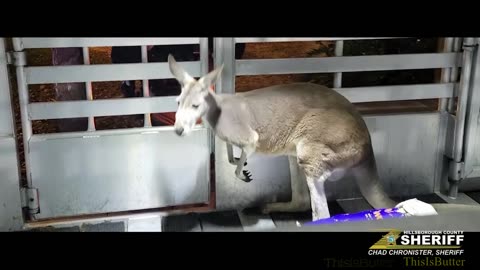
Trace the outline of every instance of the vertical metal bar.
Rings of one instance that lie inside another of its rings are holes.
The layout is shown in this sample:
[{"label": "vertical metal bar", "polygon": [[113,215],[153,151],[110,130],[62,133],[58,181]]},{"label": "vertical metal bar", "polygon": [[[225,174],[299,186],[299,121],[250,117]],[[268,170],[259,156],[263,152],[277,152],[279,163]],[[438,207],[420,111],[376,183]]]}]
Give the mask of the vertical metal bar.
[{"label": "vertical metal bar", "polygon": [[476,143],[479,147],[480,139],[479,133],[480,131],[480,91],[479,87],[480,77],[480,55],[479,51],[480,38],[476,37],[475,40],[476,50],[473,56],[472,63],[472,71],[470,89],[467,99],[467,110],[465,120],[463,150],[464,172],[464,179],[476,177],[470,174],[474,173],[475,175],[476,167],[480,164],[476,163],[480,155],[478,147],[475,147]]},{"label": "vertical metal bar", "polygon": [[[2,161],[6,164],[0,164],[0,205],[2,205],[0,212],[0,231],[20,231],[24,224],[24,218],[22,214],[22,195],[20,191],[20,164],[18,161],[18,149],[16,149],[17,143],[15,139],[17,133],[15,129],[13,103],[11,99],[11,84],[10,84],[7,64],[8,58],[5,47],[6,43],[6,38],[0,37],[0,72],[0,113],[5,115],[0,116],[0,148],[5,150],[0,150],[0,154]],[[10,139],[13,141],[7,140],[3,139]]]},{"label": "vertical metal bar", "polygon": [[[146,45],[142,45],[141,48],[142,63],[148,63],[148,49]],[[149,87],[149,81],[147,80],[142,80],[143,96],[144,97],[149,97],[149,92],[150,94]],[[151,118],[151,114],[147,113],[145,114],[144,115],[144,127],[152,127]]]},{"label": "vertical metal bar", "polygon": [[[206,75],[209,71],[209,49],[208,38],[200,38],[199,49],[200,47],[200,64],[201,76]],[[210,153],[214,153],[215,151],[215,136],[211,129],[208,129],[208,134],[210,142]],[[202,126],[206,127],[206,124],[202,122]]]},{"label": "vertical metal bar", "polygon": [[464,49],[462,71],[462,79],[459,86],[459,107],[458,112],[456,116],[457,118],[455,130],[456,132],[455,138],[454,161],[460,162],[462,157],[463,149],[463,142],[465,121],[468,98],[468,93],[470,88],[470,84],[472,64],[472,60],[474,52],[473,43],[473,38],[467,38],[464,43]]},{"label": "vertical metal bar", "polygon": [[24,50],[22,39],[23,38],[12,38],[12,42],[14,50],[15,51],[19,52]]},{"label": "vertical metal bar", "polygon": [[[451,69],[452,68],[445,68],[441,70],[441,82],[444,83],[448,83],[450,79]],[[453,43],[454,39],[450,37],[444,39],[443,50],[443,52],[451,52],[453,47]],[[448,100],[447,98],[443,98],[439,100],[439,110],[442,111],[446,111],[448,107]]]},{"label": "vertical metal bar", "polygon": [[[454,38],[453,47],[453,52],[459,52],[461,48],[462,40],[462,38]],[[458,78],[458,72],[459,68],[452,68],[451,70],[449,83],[450,82],[456,82]],[[455,98],[451,98],[449,99],[448,100],[448,113],[452,113],[456,110],[455,105]],[[454,90],[454,97],[458,96],[458,90],[456,87]]]},{"label": "vertical metal bar", "polygon": [[209,69],[209,61],[208,38],[200,38],[200,44],[199,42],[200,52],[200,59],[201,71],[201,75],[205,75],[208,73]]},{"label": "vertical metal bar", "polygon": [[[335,46],[335,56],[343,56],[343,52],[344,42],[343,40],[338,40],[340,41],[336,41]],[[342,73],[340,72],[338,72],[334,74],[334,88],[341,88],[342,86]]]},{"label": "vertical metal bar", "polygon": [[[463,48],[464,50],[463,55],[462,76],[459,87],[458,104],[458,110],[456,116],[454,135],[453,163],[459,163],[462,161],[463,153],[464,131],[466,118],[466,114],[469,90],[470,90],[470,84],[472,68],[472,61],[474,53],[474,38],[466,38],[463,43]],[[449,196],[453,198],[457,197],[458,191],[459,179],[455,176],[456,172],[455,170],[449,170],[449,180],[450,184],[449,189]]]},{"label": "vertical metal bar", "polygon": [[[24,149],[24,153],[26,173],[26,179],[28,187],[33,187],[32,180],[30,160],[30,155],[29,142],[32,135],[32,125],[28,115],[29,94],[23,65],[16,65],[16,73],[18,89],[19,100],[21,119],[22,133]],[[13,38],[13,44],[15,52],[23,52],[23,46],[20,38]]]},{"label": "vertical metal bar", "polygon": [[[215,67],[217,67],[224,64],[224,68],[220,77],[215,87],[217,93],[222,94],[235,94],[235,67],[236,63],[235,58],[235,38],[214,38],[214,47],[215,55],[214,59]],[[235,160],[233,156],[233,146],[227,143],[227,153],[228,159],[231,164],[236,165]]]},{"label": "vertical metal bar", "polygon": [[235,94],[235,49],[235,42],[234,38],[215,38],[215,58],[214,60],[216,68],[222,64],[224,64],[224,68],[220,77],[215,87],[217,93],[228,94]]},{"label": "vertical metal bar", "polygon": [[[93,100],[92,82],[88,81],[86,83],[85,81],[86,91],[86,96],[87,100]],[[83,57],[84,65],[90,65],[90,60],[89,47],[83,47]],[[94,131],[96,130],[95,126],[94,117],[88,117],[88,131]]]}]

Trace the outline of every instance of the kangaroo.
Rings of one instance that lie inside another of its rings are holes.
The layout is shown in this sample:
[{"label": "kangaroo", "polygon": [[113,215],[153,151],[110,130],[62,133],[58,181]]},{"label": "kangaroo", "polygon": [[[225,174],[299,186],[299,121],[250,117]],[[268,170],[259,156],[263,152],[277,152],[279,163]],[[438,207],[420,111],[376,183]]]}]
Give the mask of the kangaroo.
[{"label": "kangaroo", "polygon": [[[237,178],[246,182],[253,180],[251,173],[243,169],[249,156],[254,152],[273,155],[284,155],[295,158],[298,166],[304,173],[310,197],[308,204],[312,211],[313,220],[330,217],[324,186],[326,179],[340,178],[350,169],[362,194],[370,205],[375,208],[388,208],[397,205],[383,190],[379,178],[369,132],[363,118],[353,105],[343,96],[334,90],[321,85],[309,83],[294,83],[267,87],[233,95],[217,94],[209,90],[217,81],[225,65],[223,65],[197,80],[188,74],[176,61],[171,54],[168,58],[170,71],[181,85],[181,94],[177,97],[178,107],[174,129],[177,135],[186,136],[193,128],[199,118],[203,119],[219,138],[229,144],[237,146],[242,150],[235,172]],[[264,213],[279,211],[296,211],[306,196],[301,195],[297,184],[292,182],[292,202],[269,203],[261,208]]]}]

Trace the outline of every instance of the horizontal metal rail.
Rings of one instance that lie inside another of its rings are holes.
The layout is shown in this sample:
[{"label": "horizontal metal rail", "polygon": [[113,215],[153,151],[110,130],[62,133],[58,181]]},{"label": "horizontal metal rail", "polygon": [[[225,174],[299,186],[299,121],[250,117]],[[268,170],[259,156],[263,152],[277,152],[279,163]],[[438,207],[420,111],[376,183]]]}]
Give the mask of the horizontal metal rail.
[{"label": "horizontal metal rail", "polygon": [[87,100],[54,102],[46,102],[32,103],[28,105],[30,120],[57,119],[100,116],[127,115],[153,113],[157,113],[172,112],[176,111],[178,106],[176,102],[176,97],[153,97],[133,98],[111,99],[105,99],[89,101]]},{"label": "horizontal metal rail", "polygon": [[364,71],[400,70],[417,69],[426,69],[445,68],[460,67],[462,63],[461,60],[461,53],[424,53],[420,54],[386,55],[356,56],[331,57],[319,58],[301,58],[279,59],[241,60],[236,60],[236,76],[249,75],[284,74],[315,73],[357,72]]},{"label": "horizontal metal rail", "polygon": [[[73,101],[51,102],[33,103],[29,104],[29,114],[30,120],[57,119],[68,118],[101,116],[126,115],[152,113],[172,112],[177,110],[177,104],[174,97],[152,97],[148,98],[112,99],[87,101]],[[368,87],[342,88],[333,88],[353,103],[364,102],[406,100],[444,98],[454,97],[454,83],[448,83],[442,84],[424,84]]]},{"label": "horizontal metal rail", "polygon": [[367,102],[394,101],[403,100],[416,100],[425,99],[448,98],[453,97],[455,84],[453,83],[448,83],[442,84],[421,84],[409,85],[387,86],[356,87],[352,88],[344,88],[334,89],[354,103]]},{"label": "horizontal metal rail", "polygon": [[[164,79],[173,77],[166,62],[161,63],[145,63],[123,64],[109,64],[87,65],[54,66],[26,67],[25,69],[27,84],[67,83],[70,82],[82,82],[113,81],[136,80]],[[193,76],[197,77],[201,75],[201,65],[200,61],[194,61],[190,62],[178,62],[182,67]]]},{"label": "horizontal metal rail", "polygon": [[130,46],[153,45],[169,45],[192,44],[197,44],[200,42],[200,38],[76,38],[19,38],[21,46],[25,49],[36,48],[57,48],[80,47],[97,47],[120,46]]},{"label": "horizontal metal rail", "polygon": [[[30,143],[48,140],[66,139],[73,138],[84,138],[84,139],[101,137],[104,136],[116,136],[120,135],[141,134],[154,134],[162,132],[174,132],[174,126],[156,126],[154,127],[125,128],[119,129],[100,130],[90,131],[67,132],[59,133],[39,134],[35,134],[31,136]],[[193,131],[206,129],[205,125],[194,125]]]}]

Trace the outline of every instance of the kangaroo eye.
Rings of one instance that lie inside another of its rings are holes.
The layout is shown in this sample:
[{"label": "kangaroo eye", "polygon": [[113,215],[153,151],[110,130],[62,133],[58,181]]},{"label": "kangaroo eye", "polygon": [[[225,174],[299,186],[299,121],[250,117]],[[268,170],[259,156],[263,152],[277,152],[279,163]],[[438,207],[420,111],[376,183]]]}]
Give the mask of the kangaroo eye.
[{"label": "kangaroo eye", "polygon": [[199,105],[193,105],[191,106],[195,109],[198,109]]}]

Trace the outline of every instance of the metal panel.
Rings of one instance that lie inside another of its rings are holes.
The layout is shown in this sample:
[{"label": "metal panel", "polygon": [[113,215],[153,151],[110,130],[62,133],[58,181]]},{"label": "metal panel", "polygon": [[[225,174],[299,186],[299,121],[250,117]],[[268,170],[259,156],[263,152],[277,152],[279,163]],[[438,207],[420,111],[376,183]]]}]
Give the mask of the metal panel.
[{"label": "metal panel", "polygon": [[21,208],[21,204],[18,161],[16,143],[14,133],[12,109],[11,103],[9,78],[6,64],[5,43],[4,38],[0,38],[0,231],[9,231],[22,229],[23,221]]},{"label": "metal panel", "polygon": [[[419,113],[411,114],[364,117],[372,135],[373,146],[376,153],[380,176],[388,193],[394,196],[413,196],[417,194],[430,193],[434,191],[443,166],[443,147],[445,140],[445,121],[441,121],[441,113]],[[231,52],[234,44],[227,39],[216,39],[216,65],[225,64],[225,71],[217,88],[220,93],[235,93],[234,82],[236,76],[251,75],[311,73],[330,73],[387,70],[425,69],[458,67],[462,65],[461,53],[439,53],[392,55],[357,56],[318,58],[263,59],[251,60],[235,60]],[[233,209],[260,205],[265,202],[284,201],[290,199],[290,177],[296,177],[297,168],[289,168],[290,164],[286,157],[271,157],[255,155],[249,160],[247,168],[253,175],[254,181],[247,183],[237,180],[234,175],[234,166],[228,162],[226,144],[217,139],[216,144],[216,170],[217,182],[216,187],[217,205],[218,209]],[[353,102],[386,101],[444,97],[454,97],[454,83],[417,85],[384,86],[353,88],[339,88],[339,77],[336,90]],[[343,180],[327,183],[327,196],[331,199],[347,199],[361,196],[351,177],[347,176]],[[255,38],[236,39],[237,42],[258,42]]]},{"label": "metal panel", "polygon": [[134,210],[195,203],[207,203],[209,198],[209,187],[210,157],[209,132],[205,129],[200,129],[193,132],[191,136],[180,138],[172,131],[144,134],[134,133],[86,138],[81,137],[47,140],[32,140],[30,151],[34,187],[39,188],[40,212],[35,218],[47,218],[87,214]]},{"label": "metal panel", "polygon": [[355,72],[362,71],[402,70],[413,69],[425,69],[442,68],[461,67],[461,53],[424,53],[420,54],[386,55],[360,56],[329,57],[319,58],[301,58],[279,59],[245,60],[236,60],[236,75],[284,74],[313,73]]},{"label": "metal panel", "polygon": [[349,88],[333,88],[354,103],[361,102],[390,101],[401,100],[431,99],[432,98],[449,98],[454,96],[454,91],[455,83],[446,83],[444,84],[424,84],[410,85],[388,86],[361,87]]},{"label": "metal panel", "polygon": [[[65,83],[70,82],[83,82],[87,81],[91,82],[102,81],[144,80],[156,79],[173,78],[173,76],[169,70],[168,63],[137,63],[133,64],[112,64],[90,65],[49,66],[37,67],[29,67],[25,68],[27,84]],[[178,63],[182,66],[194,77],[200,76],[201,72],[201,68],[200,61]]]},{"label": "metal panel", "polygon": [[[473,60],[471,80],[472,80],[471,87],[468,97],[467,113],[465,127],[464,155],[465,159],[465,167],[466,177],[469,178],[480,177],[480,55],[477,48],[477,52]],[[477,37],[476,41],[477,45],[480,41]]]},{"label": "metal panel", "polygon": [[372,137],[372,141],[380,176],[387,192],[394,196],[412,196],[431,193],[434,191],[436,177],[436,173],[438,169],[438,161],[443,155],[443,151],[438,147],[440,139],[445,138],[440,134],[443,132],[441,123],[441,113],[414,113],[410,114],[389,115],[381,116],[370,116],[364,117]]},{"label": "metal panel", "polygon": [[271,157],[258,154],[254,154],[248,159],[248,163],[245,169],[250,171],[254,178],[249,184],[236,178],[235,173],[235,166],[229,163],[227,154],[226,143],[216,137],[215,144],[215,171],[216,183],[215,187],[216,199],[216,210],[229,210],[240,209],[246,207],[256,206],[264,202],[283,201],[289,200],[291,190],[289,181],[290,177],[289,162],[287,157]]},{"label": "metal panel", "polygon": [[19,230],[23,225],[23,220],[21,203],[19,179],[19,173],[15,138],[9,138],[7,139],[0,137],[0,231],[6,231]]},{"label": "metal panel", "polygon": [[[39,103],[31,104],[28,99],[28,84],[84,82],[89,86],[90,82],[105,81],[144,80],[173,78],[166,63],[146,63],[103,65],[89,65],[89,61],[85,61],[85,65],[61,66],[24,67],[25,61],[16,61],[17,77],[22,117],[28,186],[38,189],[40,212],[30,211],[31,217],[39,219],[145,209],[196,203],[207,203],[209,199],[210,157],[212,151],[211,132],[200,126],[189,138],[179,138],[170,127],[150,127],[148,118],[144,128],[98,131],[91,125],[88,132],[72,132],[31,136],[31,119],[53,119],[74,117],[78,114],[86,114],[90,117],[104,115],[118,115],[175,111],[177,106],[172,97],[142,98],[106,100],[73,101],[53,103]],[[31,39],[15,38],[13,42],[16,55],[23,57],[25,48],[42,47],[82,47],[85,53],[88,46],[142,46],[143,61],[146,55],[146,45],[155,45],[200,44],[200,61],[179,63],[192,75],[198,77],[207,71],[208,59],[205,54],[207,46],[206,38],[166,39],[75,39],[71,38],[49,39]],[[91,98],[91,91],[87,91],[87,97]]]},{"label": "metal panel", "polygon": [[65,101],[53,103],[49,102],[33,103],[29,104],[29,116],[31,120],[50,119],[72,118],[77,117],[99,116],[122,115],[169,112],[176,111],[178,106],[175,100],[176,97],[150,97],[146,98],[111,99],[87,101]]},{"label": "metal panel", "polygon": [[51,48],[74,47],[91,47],[114,46],[129,46],[152,45],[167,45],[190,44],[198,44],[200,39],[201,38],[20,38],[20,41],[24,49],[31,48]]},{"label": "metal panel", "polygon": [[[441,121],[439,113],[416,113],[412,114],[380,116],[366,116],[365,120],[372,135],[372,141],[380,176],[387,192],[393,196],[412,196],[433,192],[436,179],[437,161],[444,154],[438,147]],[[251,183],[245,183],[235,178],[234,173],[235,167],[228,162],[225,144],[217,138],[216,147],[216,201],[218,209],[233,209],[257,206],[263,202],[280,201],[286,201],[290,199],[290,176],[288,159],[284,157],[269,157],[256,155],[248,161],[246,169],[251,171],[254,179]],[[348,175],[343,179],[333,182],[327,182],[326,187],[328,199],[340,199],[357,198],[361,196],[352,178]]]},{"label": "metal panel", "polygon": [[240,43],[249,43],[272,42],[289,42],[312,41],[330,41],[353,40],[357,40],[388,39],[394,39],[407,38],[405,37],[350,37],[337,38],[325,37],[314,37],[292,38],[272,38],[262,37],[259,37],[255,38],[235,38],[235,42]]}]

